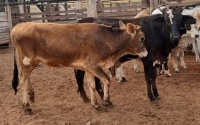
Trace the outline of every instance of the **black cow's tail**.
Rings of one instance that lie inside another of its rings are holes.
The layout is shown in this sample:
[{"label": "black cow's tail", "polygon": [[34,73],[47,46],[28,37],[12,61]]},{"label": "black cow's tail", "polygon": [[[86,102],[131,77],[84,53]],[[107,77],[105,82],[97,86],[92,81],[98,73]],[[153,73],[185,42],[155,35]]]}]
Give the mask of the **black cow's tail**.
[{"label": "black cow's tail", "polygon": [[18,75],[18,69],[16,60],[15,49],[14,52],[14,66],[13,75],[12,86],[15,92],[15,95],[17,93],[17,89],[19,80]]}]

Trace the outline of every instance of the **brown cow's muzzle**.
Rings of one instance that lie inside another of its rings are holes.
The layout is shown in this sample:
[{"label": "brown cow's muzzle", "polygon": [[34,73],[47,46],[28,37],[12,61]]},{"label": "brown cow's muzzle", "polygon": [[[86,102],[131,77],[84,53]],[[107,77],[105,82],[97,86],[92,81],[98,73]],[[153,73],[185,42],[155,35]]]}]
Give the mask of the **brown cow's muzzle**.
[{"label": "brown cow's muzzle", "polygon": [[142,58],[146,57],[148,53],[146,47],[144,47],[142,52],[141,52],[137,55],[141,58]]}]

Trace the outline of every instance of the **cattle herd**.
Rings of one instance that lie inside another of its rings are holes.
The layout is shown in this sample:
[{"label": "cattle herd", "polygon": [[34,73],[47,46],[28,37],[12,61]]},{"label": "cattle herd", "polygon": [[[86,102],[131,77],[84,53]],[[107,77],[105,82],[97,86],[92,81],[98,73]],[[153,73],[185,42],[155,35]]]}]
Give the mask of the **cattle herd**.
[{"label": "cattle herd", "polygon": [[200,33],[200,6],[185,7],[185,8],[173,6],[164,6],[154,10],[152,15],[149,12],[149,8],[142,10],[135,18],[129,19],[95,18],[91,17],[80,20],[75,24],[36,23],[31,22],[21,23],[14,27],[11,32],[11,39],[15,49],[13,78],[12,85],[16,94],[19,88],[22,90],[23,100],[23,107],[25,114],[32,114],[32,110],[29,102],[34,102],[35,93],[30,81],[30,74],[39,63],[47,64],[47,65],[55,67],[74,67],[75,75],[81,97],[85,101],[89,100],[84,89],[84,77],[86,78],[89,86],[90,97],[91,103],[96,110],[100,108],[95,95],[95,91],[97,91],[103,101],[104,106],[112,105],[109,92],[110,80],[109,76],[105,73],[104,69],[110,69],[112,76],[117,78],[121,82],[125,82],[126,79],[121,66],[121,63],[131,60],[134,60],[134,67],[139,73],[137,65],[138,61],[143,62],[148,98],[152,101],[157,99],[159,95],[156,85],[157,72],[156,67],[158,65],[161,73],[167,74],[167,76],[172,76],[171,75],[168,69],[168,59],[173,58],[173,67],[176,72],[181,72],[178,68],[179,59],[183,68],[187,68],[184,61],[184,48],[191,43],[196,56],[197,63],[200,63],[200,57],[199,59],[200,49],[199,37]]}]

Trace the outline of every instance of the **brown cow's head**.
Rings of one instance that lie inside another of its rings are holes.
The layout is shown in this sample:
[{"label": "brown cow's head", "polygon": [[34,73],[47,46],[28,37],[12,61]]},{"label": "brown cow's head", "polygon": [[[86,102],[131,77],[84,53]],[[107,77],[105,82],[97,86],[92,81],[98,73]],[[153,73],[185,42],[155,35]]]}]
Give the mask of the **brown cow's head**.
[{"label": "brown cow's head", "polygon": [[141,27],[139,25],[135,25],[130,23],[129,22],[126,26],[120,19],[119,24],[121,29],[126,29],[127,33],[131,35],[132,37],[131,41],[129,41],[129,48],[133,55],[137,55],[141,57],[146,57],[148,53],[144,44],[145,39],[145,35],[144,34],[141,30]]}]

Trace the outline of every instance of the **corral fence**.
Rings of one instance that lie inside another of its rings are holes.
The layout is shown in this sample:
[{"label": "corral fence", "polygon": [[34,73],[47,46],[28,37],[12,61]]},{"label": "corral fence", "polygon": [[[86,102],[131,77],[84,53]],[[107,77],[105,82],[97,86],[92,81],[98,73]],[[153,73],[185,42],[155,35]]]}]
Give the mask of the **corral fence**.
[{"label": "corral fence", "polygon": [[[0,45],[8,42],[10,38],[9,37],[10,29],[17,24],[21,22],[45,22],[68,23],[74,23],[78,20],[87,17],[87,1],[85,0],[41,0],[35,1],[37,0],[31,0],[27,2],[23,1],[24,2],[7,2],[1,2],[4,0],[0,0],[0,36]],[[96,5],[97,17],[101,17],[124,18],[130,18],[135,16],[141,10],[150,6],[152,9],[164,4],[171,6],[184,6],[188,5],[199,4],[200,0],[120,0],[115,1],[111,0],[96,0]]]},{"label": "corral fence", "polygon": [[11,14],[11,10],[9,6],[0,6],[0,45],[8,44],[10,41],[10,31],[12,28],[12,22],[11,16],[10,12]]}]

